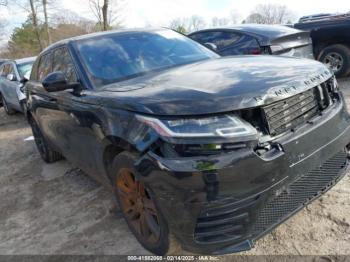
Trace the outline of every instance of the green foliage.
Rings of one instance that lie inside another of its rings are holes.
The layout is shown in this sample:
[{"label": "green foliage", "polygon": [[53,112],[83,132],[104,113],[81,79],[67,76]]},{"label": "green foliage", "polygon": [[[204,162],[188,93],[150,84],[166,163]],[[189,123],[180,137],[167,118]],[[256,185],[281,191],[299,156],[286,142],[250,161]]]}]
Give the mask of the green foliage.
[{"label": "green foliage", "polygon": [[[27,19],[27,21],[20,26],[22,27],[16,27],[13,32],[8,43],[8,57],[19,57],[32,56],[38,54],[40,51],[40,45],[38,39],[37,34],[32,23],[31,19]],[[38,33],[43,42],[45,42],[45,39],[42,26],[40,27]]]}]

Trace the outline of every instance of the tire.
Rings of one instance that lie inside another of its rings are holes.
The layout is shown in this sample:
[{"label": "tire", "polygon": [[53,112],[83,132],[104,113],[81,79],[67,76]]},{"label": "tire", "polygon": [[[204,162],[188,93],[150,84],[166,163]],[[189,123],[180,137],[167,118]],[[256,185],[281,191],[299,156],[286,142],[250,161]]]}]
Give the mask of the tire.
[{"label": "tire", "polygon": [[27,107],[26,102],[21,102],[21,104],[20,104],[24,115],[27,120]]},{"label": "tire", "polygon": [[7,115],[12,115],[16,113],[16,111],[9,106],[6,101],[3,95],[2,98],[2,103],[5,111]]},{"label": "tire", "polygon": [[59,153],[51,149],[49,145],[42,134],[42,133],[38,125],[32,117],[29,121],[37,148],[40,154],[42,159],[47,163],[51,163],[56,162],[63,159],[63,156]]},{"label": "tire", "polygon": [[[143,247],[149,251],[157,255],[165,255],[171,253],[180,252],[181,248],[174,236],[169,233],[169,229],[166,221],[159,208],[154,195],[150,187],[137,179],[138,173],[134,167],[135,160],[137,159],[137,156],[131,153],[124,151],[115,157],[112,165],[111,174],[113,179],[115,196],[124,218],[130,230]],[[147,205],[141,207],[137,205],[142,205],[147,202]],[[141,221],[144,220],[144,226],[141,226]],[[124,178],[129,177],[133,181]],[[147,231],[150,235],[145,236]],[[142,192],[144,192],[144,196],[142,196]],[[143,187],[144,190],[139,189]],[[135,192],[132,188],[135,188]]]},{"label": "tire", "polygon": [[319,60],[320,61],[328,66],[334,73],[337,77],[341,77],[346,76],[350,73],[350,50],[349,48],[345,46],[340,44],[335,44],[337,45],[332,45],[325,48],[321,53]]}]

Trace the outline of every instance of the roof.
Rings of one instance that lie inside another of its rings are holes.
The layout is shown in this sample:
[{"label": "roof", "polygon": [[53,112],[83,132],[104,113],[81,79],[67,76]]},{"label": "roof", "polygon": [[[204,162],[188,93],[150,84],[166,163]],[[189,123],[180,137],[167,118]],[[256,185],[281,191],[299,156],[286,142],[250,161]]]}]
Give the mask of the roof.
[{"label": "roof", "polygon": [[251,34],[264,36],[270,38],[277,38],[285,35],[298,33],[301,31],[294,28],[291,28],[287,26],[279,25],[254,24],[239,24],[241,25],[236,25],[227,27],[213,28],[202,30],[192,33],[192,34],[200,32],[208,31],[213,30],[228,30],[230,29],[245,32]]},{"label": "roof", "polygon": [[14,60],[16,64],[20,64],[24,63],[33,62],[35,61],[36,57],[28,57],[26,58],[18,59]]},{"label": "roof", "polygon": [[150,32],[158,30],[169,30],[171,29],[161,28],[136,28],[132,29],[123,29],[106,31],[93,33],[78,36],[70,38],[65,39],[57,42],[47,47],[43,52],[44,52],[58,46],[72,42],[74,42],[82,40],[89,39],[102,36],[128,33],[137,32]]}]

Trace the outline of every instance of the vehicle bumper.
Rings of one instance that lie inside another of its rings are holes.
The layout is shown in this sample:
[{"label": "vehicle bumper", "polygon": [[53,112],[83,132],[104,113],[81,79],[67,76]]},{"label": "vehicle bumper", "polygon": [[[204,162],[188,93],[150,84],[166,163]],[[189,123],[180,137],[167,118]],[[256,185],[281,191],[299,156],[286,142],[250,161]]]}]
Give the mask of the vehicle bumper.
[{"label": "vehicle bumper", "polygon": [[[350,141],[350,119],[342,100],[325,111],[321,117],[291,133],[275,140],[284,151],[272,151],[261,157],[249,148],[240,149],[231,153],[202,157],[192,157],[172,159],[160,157],[150,151],[140,159],[136,165],[144,182],[150,185],[158,205],[167,222],[171,232],[180,240],[184,249],[194,252],[210,254],[220,254],[236,252],[250,249],[258,238],[270,231],[313,200],[321,195],[334,185],[346,172],[348,161],[348,151],[347,147]],[[203,170],[202,166],[211,167]]]}]

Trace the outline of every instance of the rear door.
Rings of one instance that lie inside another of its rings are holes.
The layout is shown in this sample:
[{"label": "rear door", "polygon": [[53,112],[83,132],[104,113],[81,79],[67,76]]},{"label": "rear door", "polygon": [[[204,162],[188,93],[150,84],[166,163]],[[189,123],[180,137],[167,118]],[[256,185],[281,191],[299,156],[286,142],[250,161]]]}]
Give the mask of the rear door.
[{"label": "rear door", "polygon": [[[37,73],[33,71],[30,82],[28,87],[31,93],[31,108],[35,110],[35,117],[46,138],[54,149],[62,154],[71,162],[102,183],[106,184],[107,181],[101,180],[105,178],[99,174],[104,170],[103,161],[96,161],[101,156],[96,152],[101,152],[103,148],[100,138],[96,136],[96,132],[100,132],[99,128],[95,123],[95,117],[91,112],[94,105],[85,103],[85,100],[89,98],[91,91],[85,90],[76,94],[72,89],[54,92],[48,92],[43,88],[42,83],[43,79],[50,73],[59,71],[65,74],[69,84],[79,82],[81,82],[78,76],[77,69],[67,46],[62,46],[55,49],[41,58],[38,67]],[[32,76],[37,79],[36,81],[32,81]]]}]

